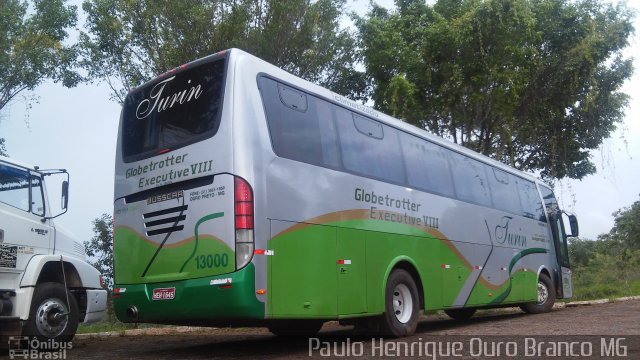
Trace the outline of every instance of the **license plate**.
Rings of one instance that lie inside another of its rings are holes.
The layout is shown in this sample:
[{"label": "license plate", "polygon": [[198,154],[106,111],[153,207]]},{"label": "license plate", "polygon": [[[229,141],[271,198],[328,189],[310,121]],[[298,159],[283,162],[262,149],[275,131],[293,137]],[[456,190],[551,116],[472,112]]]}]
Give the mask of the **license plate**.
[{"label": "license plate", "polygon": [[171,287],[173,288],[159,288],[153,289],[152,300],[173,300],[175,297],[175,287]]}]

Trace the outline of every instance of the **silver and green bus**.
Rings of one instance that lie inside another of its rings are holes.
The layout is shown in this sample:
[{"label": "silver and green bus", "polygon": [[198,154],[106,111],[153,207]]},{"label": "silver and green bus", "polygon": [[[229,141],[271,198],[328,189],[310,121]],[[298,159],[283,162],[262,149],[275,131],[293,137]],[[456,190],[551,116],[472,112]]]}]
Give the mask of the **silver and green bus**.
[{"label": "silver and green bus", "polygon": [[567,236],[577,236],[576,216],[563,214],[550,187],[531,176],[393,118],[295,76],[238,49],[231,49],[185,64],[129,92],[121,116],[116,156],[114,220],[115,310],[120,321],[221,326],[267,326],[274,334],[314,334],[326,321],[335,320],[391,336],[405,336],[414,333],[421,311],[443,310],[456,320],[471,317],[477,309],[518,305],[528,313],[548,312],[557,298],[571,297],[571,273],[568,261]]}]

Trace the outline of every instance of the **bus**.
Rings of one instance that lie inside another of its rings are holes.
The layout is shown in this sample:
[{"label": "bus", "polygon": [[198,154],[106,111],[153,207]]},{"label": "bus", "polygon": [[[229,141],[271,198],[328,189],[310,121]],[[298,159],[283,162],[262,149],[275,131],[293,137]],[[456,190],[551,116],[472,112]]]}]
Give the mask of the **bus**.
[{"label": "bus", "polygon": [[314,335],[326,321],[334,320],[395,338],[414,333],[421,311],[443,310],[454,319],[469,319],[477,309],[518,305],[527,313],[548,312],[557,298],[571,297],[571,272],[568,261],[567,236],[578,236],[576,216],[561,211],[551,188],[536,178],[367,107],[293,75],[239,49],[231,49],[185,64],[132,90],[126,97],[121,114],[116,154],[114,217],[115,312],[122,322],[218,326],[265,326],[278,335]]}]

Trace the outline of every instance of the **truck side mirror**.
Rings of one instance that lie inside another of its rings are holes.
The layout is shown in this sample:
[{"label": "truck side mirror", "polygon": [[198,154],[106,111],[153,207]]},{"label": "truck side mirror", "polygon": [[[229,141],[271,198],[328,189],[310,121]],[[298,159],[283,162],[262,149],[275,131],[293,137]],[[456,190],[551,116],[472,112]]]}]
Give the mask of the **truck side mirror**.
[{"label": "truck side mirror", "polygon": [[69,191],[69,185],[68,181],[64,181],[62,182],[61,199],[61,205],[62,209],[67,209],[68,205]]}]

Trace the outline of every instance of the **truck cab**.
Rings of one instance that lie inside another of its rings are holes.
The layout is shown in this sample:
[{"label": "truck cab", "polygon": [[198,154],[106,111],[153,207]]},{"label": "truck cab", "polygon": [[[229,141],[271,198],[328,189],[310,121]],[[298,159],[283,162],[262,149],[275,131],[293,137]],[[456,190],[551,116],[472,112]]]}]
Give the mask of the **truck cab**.
[{"label": "truck cab", "polygon": [[[107,293],[103,287],[100,273],[87,262],[83,244],[55,223],[54,219],[67,211],[69,184],[69,174],[63,169],[44,170],[0,156],[0,335],[11,336],[35,337],[42,341],[68,342],[72,339],[80,322],[89,323],[101,320],[106,311]],[[59,197],[47,197],[47,190]]]}]

